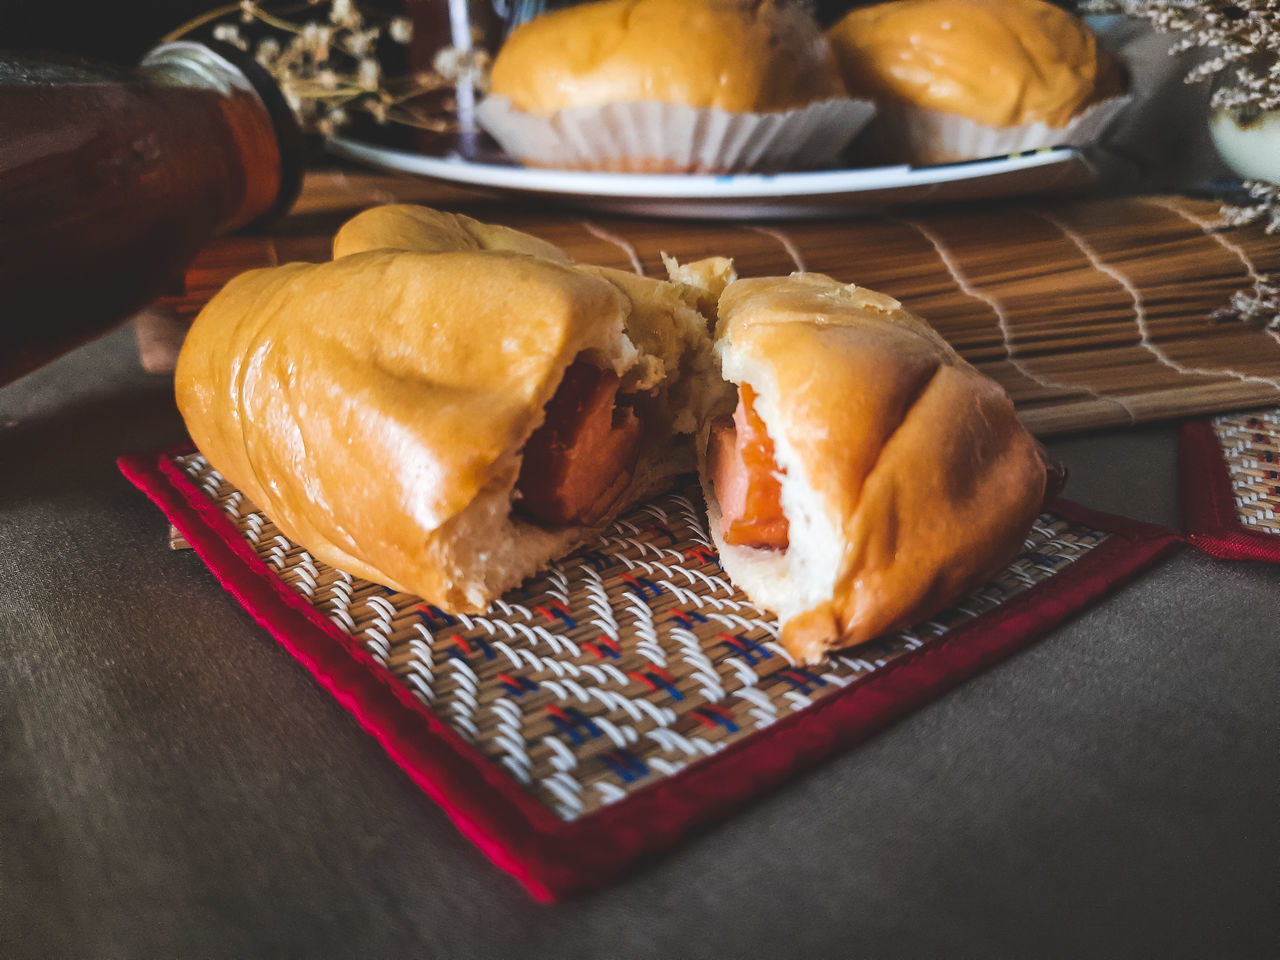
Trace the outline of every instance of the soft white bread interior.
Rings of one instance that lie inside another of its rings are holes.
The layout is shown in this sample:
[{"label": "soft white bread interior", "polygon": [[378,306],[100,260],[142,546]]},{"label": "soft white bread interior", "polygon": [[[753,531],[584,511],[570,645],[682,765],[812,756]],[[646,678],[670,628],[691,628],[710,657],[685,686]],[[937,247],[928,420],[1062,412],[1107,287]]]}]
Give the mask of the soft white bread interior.
[{"label": "soft white bread interior", "polygon": [[[323,264],[297,264],[245,273],[228,284],[197,317],[180,356],[176,379],[177,400],[194,441],[215,467],[315,557],[355,574],[422,596],[449,611],[475,611],[592,535],[628,505],[659,490],[694,461],[688,443],[673,443],[674,434],[693,432],[707,392],[725,389],[714,371],[707,320],[695,309],[699,294],[691,287],[571,265],[561,251],[535,238],[421,208],[400,208],[364,213],[338,234],[339,259]],[[583,523],[546,523],[522,513],[521,475],[525,449],[570,370],[581,363],[616,377],[617,396],[631,398],[642,425],[634,469],[621,469],[599,512]]]},{"label": "soft white bread interior", "polygon": [[[1042,502],[1046,470],[1004,391],[961,359],[933,329],[889,297],[817,274],[795,274],[788,278],[745,279],[728,285],[720,299],[716,349],[726,380],[752,388],[755,407],[771,438],[789,534],[786,549],[744,547],[725,542],[718,494],[705,468],[703,474],[711,529],[727,572],[753,601],[779,614],[784,646],[802,662],[819,661],[830,649],[855,644],[924,619],[991,577],[1017,554]],[[700,449],[706,451],[709,422],[701,433]]]}]

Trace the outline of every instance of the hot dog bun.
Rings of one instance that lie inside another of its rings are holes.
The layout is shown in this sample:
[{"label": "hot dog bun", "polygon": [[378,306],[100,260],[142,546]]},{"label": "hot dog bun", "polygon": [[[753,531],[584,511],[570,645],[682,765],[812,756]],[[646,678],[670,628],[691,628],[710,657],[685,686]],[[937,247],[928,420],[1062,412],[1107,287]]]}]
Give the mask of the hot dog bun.
[{"label": "hot dog bun", "polygon": [[[559,250],[534,238],[432,211],[402,208],[362,215],[338,233],[339,259],[323,264],[296,264],[245,273],[228,284],[199,315],[184,345],[175,375],[178,404],[193,439],[215,468],[237,486],[283,530],[319,559],[357,575],[419,595],[449,611],[475,611],[584,540],[634,501],[655,492],[693,463],[691,450],[682,462],[671,433],[697,427],[696,380],[715,383],[706,319],[694,309],[695,295],[685,287],[573,266]],[[644,423],[636,468],[587,524],[542,523],[522,513],[517,484],[524,450],[571,365],[586,363],[634,399]]]},{"label": "hot dog bun", "polygon": [[[316,558],[346,571],[420,596],[450,612],[482,611],[500,594],[589,538],[626,507],[666,487],[706,449],[713,422],[723,424],[743,396],[752,400],[734,419],[752,455],[720,442],[718,473],[774,461],[778,475],[772,502],[736,487],[734,511],[755,510],[760,550],[724,542],[716,480],[703,462],[709,519],[726,570],[754,601],[779,614],[786,648],[805,662],[925,618],[990,577],[1016,554],[1043,498],[1046,470],[1002,390],[959,358],[936,332],[889,297],[814,274],[736,281],[728,260],[669,266],[674,282],[576,264],[542,240],[435,211],[399,206],[364,213],[338,232],[335,261],[252,271],[234,280],[201,312],[183,348],[176,376],[177,401],[193,438],[212,465]],[[720,317],[713,351],[706,317],[717,298]]]},{"label": "hot dog bun", "polygon": [[1032,438],[1018,422],[1011,402],[998,385],[972,368],[930,327],[891,298],[817,274],[797,274],[787,278],[743,279],[729,285],[720,299],[717,350],[726,380],[752,388],[755,408],[773,441],[790,541],[785,550],[754,549],[725,543],[716,491],[705,462],[710,420],[700,434],[710,525],[727,572],[752,600],[780,615],[783,645],[797,658],[812,663],[834,648],[855,644],[924,619],[988,579],[1016,555],[1043,501],[1046,474]]}]

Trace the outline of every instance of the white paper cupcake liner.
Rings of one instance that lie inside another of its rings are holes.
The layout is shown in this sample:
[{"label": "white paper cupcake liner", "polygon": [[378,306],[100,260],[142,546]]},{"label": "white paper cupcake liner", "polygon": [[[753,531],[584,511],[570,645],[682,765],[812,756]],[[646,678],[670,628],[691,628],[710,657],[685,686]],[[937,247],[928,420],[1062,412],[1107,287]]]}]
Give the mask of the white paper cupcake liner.
[{"label": "white paper cupcake liner", "polygon": [[1132,99],[1128,95],[1108,99],[1090,107],[1065,127],[1053,127],[1041,122],[1011,127],[994,127],[983,125],[959,115],[902,104],[886,105],[877,113],[876,124],[881,149],[888,159],[922,166],[1001,156],[1049,147],[1063,146],[1082,147],[1098,142]]},{"label": "white paper cupcake liner", "polygon": [[870,120],[876,111],[871,102],[844,98],[827,100],[779,113],[735,113],[716,108],[695,108],[686,105],[646,101],[564,109],[548,116],[518,111],[507,98],[490,96],[477,107],[477,119],[509,155],[530,166],[641,172],[714,172],[775,171],[818,167],[831,161]]}]

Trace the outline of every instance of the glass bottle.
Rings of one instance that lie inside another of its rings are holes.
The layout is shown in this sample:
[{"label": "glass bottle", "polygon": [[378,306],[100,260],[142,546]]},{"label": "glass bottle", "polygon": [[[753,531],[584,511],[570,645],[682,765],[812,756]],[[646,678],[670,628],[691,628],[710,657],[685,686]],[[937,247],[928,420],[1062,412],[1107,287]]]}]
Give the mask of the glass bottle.
[{"label": "glass bottle", "polygon": [[214,43],[177,42],[156,48],[133,70],[70,59],[38,61],[0,53],[0,384],[7,383],[71,348],[105,332],[160,293],[181,290],[183,269],[206,240],[278,214],[291,206],[301,182],[301,138],[290,111],[270,76],[241,51]]}]

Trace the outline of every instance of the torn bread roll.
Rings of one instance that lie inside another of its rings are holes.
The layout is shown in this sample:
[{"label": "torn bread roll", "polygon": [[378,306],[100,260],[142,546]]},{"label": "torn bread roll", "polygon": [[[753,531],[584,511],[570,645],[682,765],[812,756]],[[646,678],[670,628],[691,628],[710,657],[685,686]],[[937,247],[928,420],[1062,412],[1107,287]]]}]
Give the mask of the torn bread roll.
[{"label": "torn bread roll", "polygon": [[933,329],[889,297],[813,273],[785,278],[746,279],[729,284],[720,299],[716,349],[725,378],[740,387],[736,409],[713,413],[701,431],[702,473],[711,529],[726,572],[755,602],[779,615],[783,645],[802,662],[816,662],[833,649],[862,642],[927,618],[994,575],[1018,553],[1043,501],[1047,474],[1033,442],[1001,387],[966,363]]},{"label": "torn bread roll", "polygon": [[449,611],[481,611],[500,594],[589,538],[629,505],[668,486],[674,475],[692,467],[691,443],[673,443],[674,434],[694,432],[705,400],[717,390],[706,320],[696,309],[698,294],[691,287],[574,266],[561,251],[532,237],[436,211],[399,207],[366,212],[338,232],[335,261],[252,271],[232,280],[197,317],[180,355],[176,378],[177,401],[193,439],[212,465],[315,557],[346,571],[423,597]]}]

